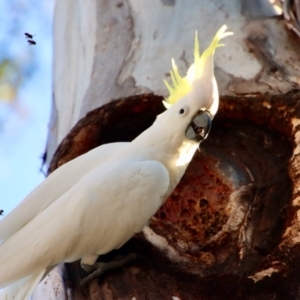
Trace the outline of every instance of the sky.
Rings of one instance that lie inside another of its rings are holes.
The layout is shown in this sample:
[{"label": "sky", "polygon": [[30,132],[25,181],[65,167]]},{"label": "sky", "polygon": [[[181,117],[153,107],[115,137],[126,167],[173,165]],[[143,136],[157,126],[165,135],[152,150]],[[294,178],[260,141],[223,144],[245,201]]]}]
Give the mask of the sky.
[{"label": "sky", "polygon": [[[3,216],[7,214],[36,186],[45,178],[40,170],[42,163],[41,157],[45,151],[47,139],[52,97],[52,24],[54,4],[55,0],[42,1],[38,0],[1,0],[0,5],[0,16],[1,20],[0,33],[0,66],[8,66],[2,76],[0,71],[0,210],[4,210]],[[29,46],[25,37],[24,32],[32,34],[37,45]]]}]

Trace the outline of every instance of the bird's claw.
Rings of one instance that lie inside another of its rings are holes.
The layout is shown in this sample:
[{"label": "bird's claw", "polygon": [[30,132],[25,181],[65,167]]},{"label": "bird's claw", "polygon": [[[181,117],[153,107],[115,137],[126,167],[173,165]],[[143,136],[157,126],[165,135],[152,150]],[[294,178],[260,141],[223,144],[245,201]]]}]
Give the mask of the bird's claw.
[{"label": "bird's claw", "polygon": [[82,264],[83,269],[90,274],[81,281],[80,285],[81,289],[83,289],[93,280],[101,276],[108,271],[122,267],[130,262],[139,258],[139,255],[135,253],[132,253],[124,257],[118,257],[114,260],[110,262],[105,263],[101,262],[97,262],[93,265],[90,265]]}]

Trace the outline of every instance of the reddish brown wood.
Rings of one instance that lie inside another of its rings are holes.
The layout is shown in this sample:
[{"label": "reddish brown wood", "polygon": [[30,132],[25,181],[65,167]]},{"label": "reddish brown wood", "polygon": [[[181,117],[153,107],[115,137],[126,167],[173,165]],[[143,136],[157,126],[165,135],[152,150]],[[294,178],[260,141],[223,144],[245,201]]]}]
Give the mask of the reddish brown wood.
[{"label": "reddish brown wood", "polygon": [[[108,260],[117,255],[135,252],[140,254],[140,259],[126,267],[109,273],[91,283],[85,295],[79,290],[79,282],[85,275],[78,263],[66,264],[66,283],[71,291],[72,299],[172,299],[172,295],[184,299],[299,299],[300,241],[298,224],[300,163],[299,159],[300,99],[300,91],[294,91],[284,95],[247,97],[221,97],[219,113],[213,122],[213,127],[208,139],[201,146],[201,152],[197,153],[181,182],[171,196],[153,219],[150,226],[155,233],[165,238],[175,254],[175,258],[148,242],[142,234],[138,234],[119,250],[99,259]],[[128,141],[151,125],[156,115],[163,111],[161,103],[162,98],[154,95],[141,95],[112,102],[90,113],[75,126],[59,147],[50,166],[51,171],[73,158],[105,142],[120,141]]]}]

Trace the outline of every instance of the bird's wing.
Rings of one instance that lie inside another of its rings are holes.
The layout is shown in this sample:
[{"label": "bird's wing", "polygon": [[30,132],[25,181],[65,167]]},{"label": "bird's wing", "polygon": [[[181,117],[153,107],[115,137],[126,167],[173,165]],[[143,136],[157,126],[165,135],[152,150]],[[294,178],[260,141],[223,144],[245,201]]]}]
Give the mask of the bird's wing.
[{"label": "bird's wing", "polygon": [[43,270],[37,274],[33,274],[15,282],[0,291],[0,300],[26,300],[31,299],[30,297],[34,291],[35,288],[38,284],[47,270]]},{"label": "bird's wing", "polygon": [[74,185],[92,169],[102,163],[107,161],[126,146],[129,143],[112,143],[103,145],[92,150],[63,165],[52,173],[23,200],[14,210],[0,221],[0,242],[6,239],[18,230],[62,195]]},{"label": "bird's wing", "polygon": [[155,161],[128,161],[111,162],[103,167],[99,167],[92,170],[73,187],[0,245],[0,288],[30,274],[39,273],[47,267],[57,264],[63,261],[73,261],[94,254],[103,254],[120,247],[137,232],[141,231],[145,225],[161,205],[169,186],[169,173],[163,165]]}]

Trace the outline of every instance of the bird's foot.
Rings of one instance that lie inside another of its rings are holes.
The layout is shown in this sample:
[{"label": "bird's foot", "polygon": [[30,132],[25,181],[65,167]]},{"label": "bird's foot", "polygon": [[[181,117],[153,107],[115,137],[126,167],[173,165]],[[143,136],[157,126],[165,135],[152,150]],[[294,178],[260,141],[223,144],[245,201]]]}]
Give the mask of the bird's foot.
[{"label": "bird's foot", "polygon": [[110,262],[105,263],[101,262],[97,262],[93,265],[81,264],[82,268],[88,273],[90,273],[88,276],[81,281],[81,288],[83,288],[87,286],[90,282],[96,278],[101,276],[108,271],[111,270],[115,269],[120,268],[132,261],[137,259],[138,255],[134,253],[133,253],[121,258],[116,256],[116,259]]}]

